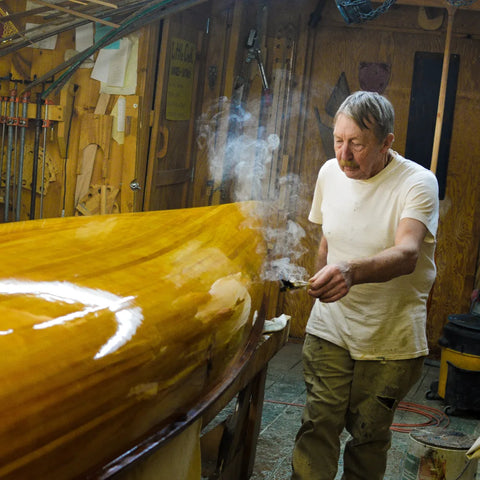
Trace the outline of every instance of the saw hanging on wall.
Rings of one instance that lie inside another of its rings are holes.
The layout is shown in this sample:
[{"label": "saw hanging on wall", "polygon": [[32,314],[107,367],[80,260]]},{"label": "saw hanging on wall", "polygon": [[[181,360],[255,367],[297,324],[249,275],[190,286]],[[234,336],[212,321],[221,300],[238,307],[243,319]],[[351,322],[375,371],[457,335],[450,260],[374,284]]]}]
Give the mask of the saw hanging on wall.
[{"label": "saw hanging on wall", "polygon": [[328,159],[335,157],[335,154],[333,138],[333,128],[327,125],[322,122],[318,108],[314,107],[318,127],[325,154]]},{"label": "saw hanging on wall", "polygon": [[339,107],[344,100],[350,95],[350,91],[346,77],[345,72],[342,72],[339,77],[335,86],[334,87],[332,92],[326,103],[325,108],[326,113],[332,117],[334,117]]}]

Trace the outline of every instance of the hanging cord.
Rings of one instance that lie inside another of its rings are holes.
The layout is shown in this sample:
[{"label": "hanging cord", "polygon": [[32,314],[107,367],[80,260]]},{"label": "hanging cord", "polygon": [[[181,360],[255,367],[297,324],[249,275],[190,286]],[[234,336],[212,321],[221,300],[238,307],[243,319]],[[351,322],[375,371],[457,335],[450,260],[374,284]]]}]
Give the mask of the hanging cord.
[{"label": "hanging cord", "polygon": [[449,417],[442,411],[433,407],[418,404],[410,402],[403,401],[398,404],[397,410],[405,411],[426,417],[428,421],[421,423],[414,423],[410,424],[402,423],[397,424],[393,423],[390,430],[404,433],[408,433],[417,428],[436,426],[446,428],[450,422]]},{"label": "hanging cord", "polygon": [[75,84],[73,86],[73,95],[71,108],[71,112],[69,120],[67,136],[66,141],[65,157],[64,164],[64,174],[63,197],[61,217],[65,217],[66,203],[67,178],[67,162],[69,154],[70,135],[74,113],[76,95],[79,85]]}]

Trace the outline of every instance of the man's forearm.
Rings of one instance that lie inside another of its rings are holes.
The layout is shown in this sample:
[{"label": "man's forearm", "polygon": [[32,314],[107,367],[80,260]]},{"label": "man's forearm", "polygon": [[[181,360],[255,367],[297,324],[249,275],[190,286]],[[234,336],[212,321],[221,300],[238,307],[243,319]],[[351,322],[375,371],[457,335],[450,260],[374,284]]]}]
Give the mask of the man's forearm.
[{"label": "man's forearm", "polygon": [[334,302],[345,296],[353,285],[367,283],[378,283],[388,281],[396,277],[412,273],[415,269],[422,242],[425,237],[426,228],[422,223],[412,219],[403,219],[399,225],[395,240],[395,245],[370,257],[336,263],[329,265],[326,261],[328,250],[327,242],[323,237],[320,243],[318,258],[320,266],[317,272],[310,280],[310,287],[308,293],[324,302]]},{"label": "man's forearm", "polygon": [[348,263],[348,268],[351,279],[351,285],[366,283],[376,283],[388,281],[399,276],[410,274],[414,271],[418,256],[415,250],[404,248],[400,246],[395,246],[381,252],[374,256],[362,259],[353,260]]},{"label": "man's forearm", "polygon": [[317,272],[321,269],[327,264],[328,246],[325,236],[322,236],[319,247],[317,255]]}]

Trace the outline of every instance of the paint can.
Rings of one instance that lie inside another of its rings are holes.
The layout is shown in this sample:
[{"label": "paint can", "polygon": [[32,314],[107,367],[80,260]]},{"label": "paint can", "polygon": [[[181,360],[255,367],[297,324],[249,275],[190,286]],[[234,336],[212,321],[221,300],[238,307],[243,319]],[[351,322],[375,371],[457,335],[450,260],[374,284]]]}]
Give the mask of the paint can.
[{"label": "paint can", "polygon": [[404,462],[401,480],[475,480],[478,464],[478,459],[467,460],[466,453],[477,439],[462,432],[434,428],[411,431],[409,439],[409,447]]}]

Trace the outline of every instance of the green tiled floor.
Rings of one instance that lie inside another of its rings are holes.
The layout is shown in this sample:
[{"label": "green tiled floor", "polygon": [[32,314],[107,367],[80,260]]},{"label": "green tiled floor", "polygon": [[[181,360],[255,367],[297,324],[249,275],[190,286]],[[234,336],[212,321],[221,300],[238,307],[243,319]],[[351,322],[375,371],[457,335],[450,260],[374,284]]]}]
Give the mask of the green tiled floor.
[{"label": "green tiled floor", "polygon": [[[305,390],[302,377],[301,356],[301,343],[288,342],[269,364],[261,428],[254,471],[251,480],[290,480],[291,471],[290,464],[294,438],[300,424],[302,409],[305,399]],[[405,456],[410,445],[408,433],[393,432],[393,440],[388,462],[385,480],[400,480]],[[425,366],[423,377],[411,391],[405,400],[417,404],[430,406],[442,411],[444,406],[440,400],[427,400],[426,395],[431,383],[438,379],[438,367],[431,364]],[[464,432],[475,437],[480,436],[480,419],[472,416],[450,416],[448,429]],[[425,417],[414,413],[398,411],[395,418],[395,423],[411,425],[428,421]],[[337,479],[341,478],[342,469],[340,464]],[[348,434],[344,433],[341,440],[346,441]],[[476,478],[480,480],[480,468]]]}]

